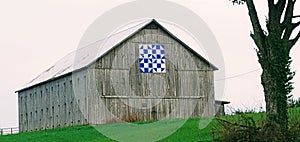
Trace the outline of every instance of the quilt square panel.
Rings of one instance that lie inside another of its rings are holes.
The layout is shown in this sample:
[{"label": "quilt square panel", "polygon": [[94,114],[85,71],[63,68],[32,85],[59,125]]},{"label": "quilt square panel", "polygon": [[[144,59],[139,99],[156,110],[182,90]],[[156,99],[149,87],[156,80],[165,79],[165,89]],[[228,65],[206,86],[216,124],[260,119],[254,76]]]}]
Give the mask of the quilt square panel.
[{"label": "quilt square panel", "polygon": [[144,45],[139,45],[139,54],[140,72],[143,73],[164,73],[166,72],[165,55],[165,50],[164,45],[146,44],[142,44]]}]

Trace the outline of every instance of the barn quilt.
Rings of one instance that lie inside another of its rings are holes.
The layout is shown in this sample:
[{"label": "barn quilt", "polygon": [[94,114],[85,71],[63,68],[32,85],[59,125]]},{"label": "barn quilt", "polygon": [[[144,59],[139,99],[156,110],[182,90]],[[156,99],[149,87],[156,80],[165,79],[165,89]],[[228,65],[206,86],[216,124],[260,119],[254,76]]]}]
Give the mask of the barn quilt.
[{"label": "barn quilt", "polygon": [[166,61],[165,54],[165,49],[164,45],[159,45],[145,44],[139,46],[139,51],[140,57],[139,55],[140,71],[142,73],[164,73],[166,72],[166,68],[165,59]]}]

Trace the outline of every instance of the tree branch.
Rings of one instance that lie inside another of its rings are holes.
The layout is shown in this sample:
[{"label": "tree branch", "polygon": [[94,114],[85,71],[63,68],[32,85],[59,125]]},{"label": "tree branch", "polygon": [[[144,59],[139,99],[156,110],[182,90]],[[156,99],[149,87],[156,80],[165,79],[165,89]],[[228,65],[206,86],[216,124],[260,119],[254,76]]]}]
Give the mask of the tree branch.
[{"label": "tree branch", "polygon": [[268,3],[269,7],[272,6],[274,6],[274,0],[268,0]]},{"label": "tree branch", "polygon": [[300,31],[294,39],[293,40],[295,44],[299,39],[300,37]]},{"label": "tree branch", "polygon": [[299,39],[300,37],[300,31],[295,38],[291,40],[290,41],[290,48],[292,48],[296,43]]},{"label": "tree branch", "polygon": [[225,120],[224,119],[216,118],[219,123],[224,123],[225,125],[225,123],[230,125],[240,127],[249,128],[253,128],[257,130],[261,129],[261,127],[249,126],[236,123],[232,123],[232,122]]},{"label": "tree branch", "polygon": [[[246,0],[246,4],[248,8],[248,11],[252,25],[254,33],[252,35],[253,40],[255,40],[255,42],[260,49],[264,48],[263,43],[265,42],[263,41],[258,41],[258,39],[264,39],[264,34],[262,29],[258,18],[257,13],[255,6],[253,2],[253,0]],[[255,38],[255,36],[259,36],[259,38]]]},{"label": "tree branch", "polygon": [[[279,20],[280,21],[282,16],[283,16],[284,11],[287,1],[288,0],[278,0],[277,4],[275,5],[278,10],[278,13],[280,13]],[[284,30],[284,27],[282,26],[279,27],[281,31],[281,34]]]},{"label": "tree branch", "polygon": [[[279,35],[276,33],[280,32],[282,33],[284,28],[281,26],[277,26],[281,24],[281,19],[282,13],[280,13],[279,6],[285,5],[281,2],[283,1],[276,3],[278,4],[282,4],[280,5],[276,5],[274,4],[274,0],[268,0],[268,6],[269,10],[268,14],[269,14],[267,23],[267,27],[269,34],[269,36]],[[277,38],[280,38],[280,36],[277,36]],[[284,8],[286,6],[283,6],[283,10]],[[280,8],[282,8],[281,6]]]},{"label": "tree branch", "polygon": [[294,15],[294,7],[296,0],[288,0],[288,3],[286,9],[284,20],[282,24],[281,23],[282,31],[283,32],[285,30],[284,34],[283,39],[288,40],[289,40],[290,37],[294,29],[298,26],[297,23],[295,24],[292,23],[292,20],[294,16],[293,13]]},{"label": "tree branch", "polygon": [[292,19],[294,15],[293,14],[295,1],[291,0],[288,0],[288,4],[287,5],[285,14],[283,23],[282,23],[284,27],[289,23],[293,22],[292,21]]},{"label": "tree branch", "polygon": [[[279,0],[276,5],[277,8],[280,14],[281,12],[283,14],[284,9],[286,4],[286,0]],[[282,16],[283,15],[281,15],[281,16]]]},{"label": "tree branch", "polygon": [[291,36],[293,31],[300,25],[300,21],[296,23],[294,23],[288,24],[286,27],[284,34],[283,39],[288,40],[289,40],[290,36]]},{"label": "tree branch", "polygon": [[292,25],[294,30],[295,29],[299,26],[300,26],[300,21],[296,22],[298,23],[293,23]]}]

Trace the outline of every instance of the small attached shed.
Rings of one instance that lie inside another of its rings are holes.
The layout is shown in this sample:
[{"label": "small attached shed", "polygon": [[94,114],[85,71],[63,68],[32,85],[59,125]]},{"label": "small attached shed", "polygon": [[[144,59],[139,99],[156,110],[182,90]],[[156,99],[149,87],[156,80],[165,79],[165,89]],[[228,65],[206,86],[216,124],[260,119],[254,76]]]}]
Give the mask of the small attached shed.
[{"label": "small attached shed", "polygon": [[225,114],[225,105],[231,103],[227,101],[223,101],[217,100],[215,102],[215,112],[216,112],[215,116],[224,116]]},{"label": "small attached shed", "polygon": [[97,124],[101,124],[124,120],[129,120],[133,117],[139,120],[144,121],[177,118],[183,118],[207,116],[213,116],[215,112],[214,85],[214,76],[213,71],[218,69],[205,59],[191,47],[188,46],[175,36],[168,30],[155,20],[146,20],[139,24],[117,33],[79,49],[69,54],[60,60],[54,65],[39,75],[28,84],[18,91],[19,113],[19,122],[20,132],[34,131],[74,125]]}]

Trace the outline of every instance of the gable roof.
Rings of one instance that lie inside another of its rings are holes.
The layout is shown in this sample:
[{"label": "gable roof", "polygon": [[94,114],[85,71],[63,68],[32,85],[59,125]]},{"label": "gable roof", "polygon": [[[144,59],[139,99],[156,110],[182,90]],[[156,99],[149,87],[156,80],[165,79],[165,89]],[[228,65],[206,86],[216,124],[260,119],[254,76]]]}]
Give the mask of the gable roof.
[{"label": "gable roof", "polygon": [[149,19],[140,23],[125,30],[116,33],[111,35],[106,38],[99,40],[72,52],[68,54],[57,62],[55,64],[32,80],[29,83],[15,92],[19,92],[40,84],[53,80],[73,72],[84,68],[95,62],[97,60],[102,57],[111,50],[147,26],[151,24],[156,24],[170,36],[185,47],[189,49],[202,60],[211,66],[213,70],[217,70],[217,67],[216,67],[203,57],[191,47],[190,47],[180,40],[154,19]]}]

